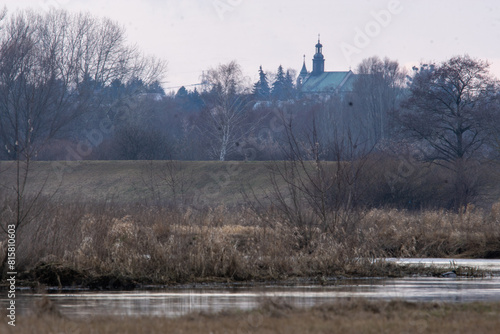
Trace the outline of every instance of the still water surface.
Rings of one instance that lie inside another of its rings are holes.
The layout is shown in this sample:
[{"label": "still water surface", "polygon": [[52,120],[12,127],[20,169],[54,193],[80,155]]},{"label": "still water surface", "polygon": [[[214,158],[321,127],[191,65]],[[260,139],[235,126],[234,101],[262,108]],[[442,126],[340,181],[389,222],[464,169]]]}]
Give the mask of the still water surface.
[{"label": "still water surface", "polygon": [[[465,265],[493,271],[485,278],[446,278],[422,277],[390,279],[345,279],[330,281],[328,285],[272,285],[217,287],[212,286],[208,287],[165,289],[125,292],[61,292],[48,295],[63,314],[72,317],[83,317],[99,315],[142,316],[141,315],[174,317],[197,311],[212,312],[236,308],[246,310],[255,308],[266,298],[278,299],[297,306],[306,307],[326,303],[331,303],[343,298],[394,299],[413,301],[462,302],[479,301],[500,301],[500,260],[455,260],[454,265]],[[25,292],[17,293],[16,303],[19,314],[29,313],[35,301],[44,295]],[[450,267],[450,259],[387,259],[396,262]],[[7,302],[2,295],[2,306]]]}]

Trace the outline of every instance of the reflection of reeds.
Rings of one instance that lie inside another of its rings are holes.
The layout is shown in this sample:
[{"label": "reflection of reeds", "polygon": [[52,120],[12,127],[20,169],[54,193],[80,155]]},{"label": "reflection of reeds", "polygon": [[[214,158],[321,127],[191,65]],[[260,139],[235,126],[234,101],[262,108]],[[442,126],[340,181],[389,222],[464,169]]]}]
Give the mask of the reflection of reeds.
[{"label": "reflection of reeds", "polygon": [[56,317],[60,317],[62,316],[59,310],[56,306],[47,296],[48,295],[44,295],[41,299],[36,300],[36,301],[33,306],[33,311],[35,315],[36,316],[40,318],[43,317],[47,316]]},{"label": "reflection of reeds", "polygon": [[[127,207],[102,203],[77,203],[64,206],[49,202],[40,217],[29,225],[24,225],[18,233],[18,250],[17,259],[19,268],[29,269],[42,262],[55,264],[57,278],[63,285],[72,284],[73,271],[65,270],[64,266],[95,275],[113,275],[148,282],[183,282],[215,279],[220,280],[281,279],[299,276],[320,277],[343,275],[381,276],[404,274],[401,270],[389,264],[370,260],[383,256],[400,257],[444,257],[448,256],[477,257],[491,256],[500,253],[500,217],[496,205],[490,213],[470,208],[466,212],[455,213],[440,211],[409,212],[392,209],[369,209],[350,223],[349,232],[330,232],[308,226],[306,231],[310,240],[306,246],[301,241],[302,227],[288,224],[278,211],[270,209],[257,215],[245,208],[229,210],[223,206],[203,211],[188,209],[165,209],[142,206]],[[465,271],[468,276],[476,271],[472,268]]]}]

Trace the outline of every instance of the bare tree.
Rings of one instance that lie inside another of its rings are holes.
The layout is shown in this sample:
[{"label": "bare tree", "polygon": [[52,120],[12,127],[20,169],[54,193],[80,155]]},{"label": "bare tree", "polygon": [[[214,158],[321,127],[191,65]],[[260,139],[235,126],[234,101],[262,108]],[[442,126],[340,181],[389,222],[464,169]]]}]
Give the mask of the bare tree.
[{"label": "bare tree", "polygon": [[[14,174],[14,183],[8,187],[6,197],[12,198],[0,221],[0,228],[5,232],[12,229],[16,231],[34,221],[43,209],[43,191],[49,175],[34,174],[32,164],[43,144],[55,136],[67,125],[86,113],[100,107],[102,99],[99,93],[101,88],[115,79],[123,79],[138,76],[144,76],[146,80],[155,80],[162,75],[164,68],[163,62],[141,56],[136,49],[125,45],[124,30],[111,21],[104,19],[96,19],[86,13],[73,15],[61,10],[42,14],[26,11],[14,14],[3,28],[0,37],[0,135],[1,147],[14,162],[8,165]],[[7,253],[1,261],[2,273],[6,270]],[[36,179],[40,181],[36,187],[31,181]]]},{"label": "bare tree", "polygon": [[200,128],[203,134],[210,142],[210,155],[222,161],[226,159],[227,155],[234,151],[247,133],[251,131],[255,125],[248,124],[245,111],[249,103],[249,89],[245,84],[245,80],[242,74],[241,67],[234,61],[227,64],[221,64],[217,68],[209,70],[203,79],[205,86],[205,90],[204,99],[206,107]]},{"label": "bare tree", "polygon": [[364,59],[357,68],[357,77],[353,87],[353,108],[358,114],[357,121],[361,126],[366,137],[374,145],[382,139],[388,138],[390,134],[390,124],[389,120],[392,113],[398,106],[403,94],[406,75],[403,68],[402,70],[397,61],[393,61],[387,58],[382,60],[375,56],[370,58]]},{"label": "bare tree", "polygon": [[70,14],[59,9],[44,15],[28,11],[18,13],[12,17],[2,32],[0,48],[0,116],[2,120],[0,127],[0,137],[10,159],[17,159],[28,146],[34,151],[28,153],[35,156],[42,145],[61,131],[63,127],[89,111],[97,110],[102,101],[101,88],[117,79],[124,81],[134,77],[142,77],[146,80],[155,81],[164,73],[164,63],[155,59],[144,57],[133,47],[125,46],[125,30],[108,19],[97,19],[87,14]]},{"label": "bare tree", "polygon": [[473,173],[469,168],[479,159],[483,156],[483,150],[492,139],[491,126],[491,121],[498,118],[498,93],[499,83],[488,73],[489,63],[465,55],[454,57],[442,63],[423,66],[419,69],[414,67],[415,72],[410,87],[410,95],[396,116],[404,134],[427,144],[429,148],[424,157],[453,171],[455,178],[456,208],[466,205],[474,194],[473,187],[474,180]]}]

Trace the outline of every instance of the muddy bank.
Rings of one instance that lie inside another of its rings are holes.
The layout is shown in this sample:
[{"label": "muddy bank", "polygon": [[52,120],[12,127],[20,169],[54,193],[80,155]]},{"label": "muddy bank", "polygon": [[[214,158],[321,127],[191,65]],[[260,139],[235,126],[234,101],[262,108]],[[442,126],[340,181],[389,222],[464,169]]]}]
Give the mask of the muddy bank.
[{"label": "muddy bank", "polygon": [[[87,270],[78,270],[71,266],[60,262],[49,263],[41,262],[31,269],[20,273],[17,277],[19,287],[35,289],[62,289],[69,290],[74,289],[97,290],[115,290],[120,291],[164,287],[192,287],[223,286],[268,284],[289,285],[297,284],[326,285],[334,284],[343,279],[372,277],[385,278],[393,278],[415,276],[439,277],[451,268],[410,264],[399,264],[389,261],[379,261],[363,267],[358,267],[350,271],[345,271],[336,275],[326,275],[320,272],[315,275],[303,276],[291,276],[271,277],[265,274],[254,276],[244,280],[233,277],[216,277],[212,276],[200,277],[193,276],[188,279],[176,280],[156,280],[149,277],[135,277],[124,275],[120,273],[98,273]],[[458,266],[454,268],[458,275],[462,277],[483,277],[490,274],[482,269],[464,266]],[[0,288],[6,288],[3,284]]]},{"label": "muddy bank", "polygon": [[96,274],[89,271],[77,270],[68,265],[60,263],[41,263],[31,269],[20,273],[17,277],[19,286],[29,287],[34,289],[45,288],[49,288],[72,289],[70,288],[97,290],[131,290],[146,282],[147,284],[147,280],[139,280],[119,274]]}]

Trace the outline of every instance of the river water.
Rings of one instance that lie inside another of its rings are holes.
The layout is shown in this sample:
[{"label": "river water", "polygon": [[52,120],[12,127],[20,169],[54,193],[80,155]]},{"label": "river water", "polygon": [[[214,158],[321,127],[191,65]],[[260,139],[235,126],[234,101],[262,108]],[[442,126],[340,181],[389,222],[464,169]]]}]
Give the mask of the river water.
[{"label": "river water", "polygon": [[[217,286],[210,285],[179,288],[143,290],[128,292],[109,292],[67,291],[49,293],[48,297],[56,304],[61,313],[70,317],[78,317],[114,315],[123,316],[161,316],[174,317],[198,311],[213,312],[236,308],[245,310],[256,308],[264,299],[272,299],[302,307],[335,302],[345,298],[356,298],[417,301],[454,302],[489,301],[500,301],[500,260],[463,260],[437,259],[386,259],[399,263],[440,266],[444,268],[455,266],[467,266],[492,271],[484,278],[461,278],[417,277],[390,279],[376,279],[372,278],[331,280],[325,285],[314,284],[276,285],[272,284]],[[29,313],[37,299],[41,299],[45,295],[22,291],[16,294],[16,307],[18,314]],[[2,306],[7,304],[6,295],[0,299]]]}]

